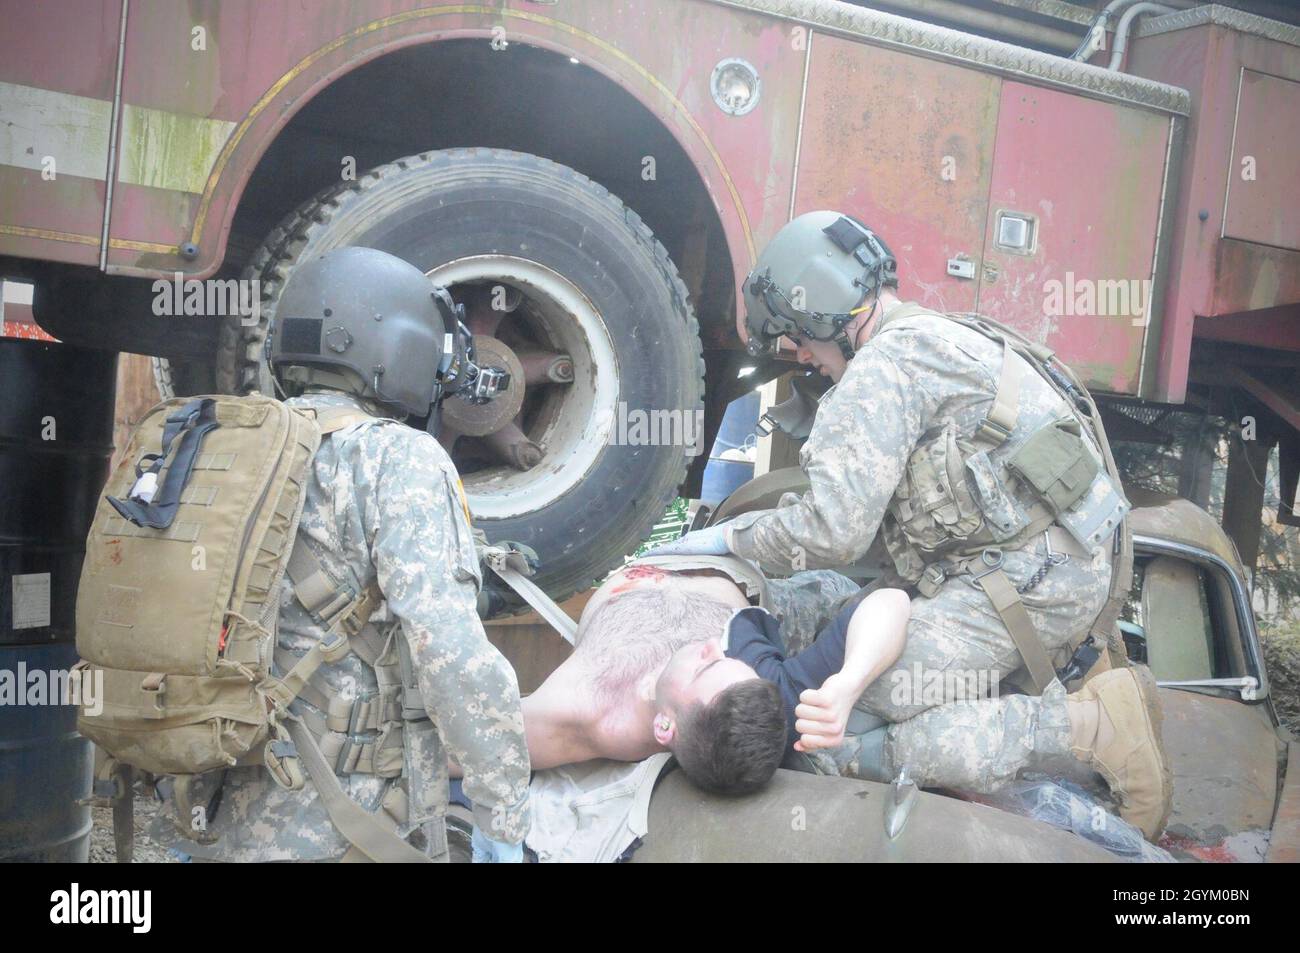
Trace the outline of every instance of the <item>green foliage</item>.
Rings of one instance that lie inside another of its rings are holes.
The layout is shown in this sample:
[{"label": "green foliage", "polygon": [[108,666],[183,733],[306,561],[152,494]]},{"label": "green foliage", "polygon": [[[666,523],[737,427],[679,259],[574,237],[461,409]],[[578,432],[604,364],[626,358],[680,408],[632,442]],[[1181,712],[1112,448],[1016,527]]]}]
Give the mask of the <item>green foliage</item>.
[{"label": "green foliage", "polygon": [[685,533],[690,521],[688,500],[678,496],[670,503],[661,519],[654,527],[650,535],[634,553],[633,558],[639,557],[661,544],[675,540]]},{"label": "green foliage", "polygon": [[1272,695],[1282,721],[1292,732],[1300,732],[1300,621],[1290,620],[1289,624],[1262,627],[1261,642]]}]

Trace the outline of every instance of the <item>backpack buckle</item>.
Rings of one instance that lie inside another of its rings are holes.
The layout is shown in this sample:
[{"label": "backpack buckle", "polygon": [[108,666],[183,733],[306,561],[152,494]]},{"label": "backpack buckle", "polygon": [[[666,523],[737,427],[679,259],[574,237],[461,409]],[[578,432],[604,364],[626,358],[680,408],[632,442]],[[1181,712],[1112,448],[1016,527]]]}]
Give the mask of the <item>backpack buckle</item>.
[{"label": "backpack buckle", "polygon": [[377,602],[376,593],[372,587],[366,587],[349,605],[345,614],[334,620],[334,628],[350,636],[357,636],[365,626],[374,610]]},{"label": "backpack buckle", "polygon": [[926,566],[921,577],[916,584],[918,592],[926,598],[933,598],[946,580],[948,576],[948,569],[942,562],[935,562]]},{"label": "backpack buckle", "polygon": [[971,575],[968,581],[973,588],[982,588],[980,581],[984,577],[1000,570],[1003,564],[1003,552],[997,548],[987,548],[981,552],[980,557],[984,567],[980,569],[972,567],[970,571]]},{"label": "backpack buckle", "polygon": [[350,644],[346,634],[339,632],[327,632],[319,644],[320,654],[324,661],[330,663],[338,662],[350,652]]},{"label": "backpack buckle", "polygon": [[264,747],[263,756],[264,763],[277,785],[286,790],[295,791],[302,788],[305,780],[298,758],[298,754],[295,743],[287,737],[278,737],[269,741]]},{"label": "backpack buckle", "polygon": [[140,685],[141,692],[151,699],[154,710],[159,713],[163,712],[165,708],[166,674],[154,672],[145,676]]},{"label": "backpack buckle", "polygon": [[1012,431],[988,418],[984,418],[977,424],[975,436],[983,439],[999,447],[1010,438]]}]

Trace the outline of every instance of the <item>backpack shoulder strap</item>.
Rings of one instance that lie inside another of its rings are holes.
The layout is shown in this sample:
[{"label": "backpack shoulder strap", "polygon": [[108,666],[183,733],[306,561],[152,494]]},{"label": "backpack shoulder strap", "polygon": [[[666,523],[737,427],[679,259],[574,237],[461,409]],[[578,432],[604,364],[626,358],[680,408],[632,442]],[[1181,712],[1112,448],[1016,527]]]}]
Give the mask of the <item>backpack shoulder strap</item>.
[{"label": "backpack shoulder strap", "polygon": [[992,405],[985,417],[977,426],[975,437],[993,447],[1001,446],[1011,435],[1018,419],[1021,386],[1025,370],[1024,362],[1015,360],[1013,349],[1004,338],[1001,343],[1001,364]]},{"label": "backpack shoulder strap", "polygon": [[910,318],[926,316],[940,318],[968,327],[998,344],[1001,349],[1001,364],[993,402],[985,418],[979,422],[975,434],[976,439],[991,449],[1002,445],[1011,435],[1018,417],[1021,385],[1025,371],[1024,363],[1014,359],[1014,353],[1031,349],[1031,344],[1010,329],[981,319],[975,319],[962,315],[951,315],[936,311],[914,302],[906,302],[892,309],[882,320],[884,327]]},{"label": "backpack shoulder strap", "polygon": [[[353,637],[362,629],[383,597],[374,583],[358,592],[354,586],[337,580],[323,568],[318,558],[296,532],[285,572],[293,583],[295,597],[302,605],[327,631]],[[356,423],[380,419],[355,407],[331,406],[320,408],[296,408],[312,419],[323,437],[344,429]]]},{"label": "backpack shoulder strap", "polygon": [[359,593],[347,584],[340,584],[327,572],[301,536],[296,536],[286,570],[294,586],[294,595],[304,608],[330,632],[341,632],[350,637],[361,631],[382,598],[376,585],[367,586]]}]

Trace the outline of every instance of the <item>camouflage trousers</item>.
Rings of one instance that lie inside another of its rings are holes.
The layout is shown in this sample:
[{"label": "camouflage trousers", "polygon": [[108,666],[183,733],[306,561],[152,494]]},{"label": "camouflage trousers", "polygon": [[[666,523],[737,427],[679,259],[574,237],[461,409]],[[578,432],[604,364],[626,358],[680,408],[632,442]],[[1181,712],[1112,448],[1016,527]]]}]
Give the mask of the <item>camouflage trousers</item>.
[{"label": "camouflage trousers", "polygon": [[812,570],[798,573],[788,578],[771,578],[767,580],[769,602],[772,613],[780,622],[786,656],[796,654],[812,644],[820,630],[832,621],[843,603],[861,590],[858,584],[840,573],[829,570]]},{"label": "camouflage trousers", "polygon": [[[948,578],[932,598],[914,597],[905,648],[895,665],[866,689],[858,703],[862,725],[840,749],[812,758],[816,771],[884,780],[906,765],[917,783],[988,793],[1014,779],[1019,771],[1069,753],[1069,727],[1064,688],[1056,681],[1039,696],[1004,694],[1006,680],[1022,663],[1011,636],[985,594],[967,575]],[[1103,551],[1092,560],[1074,556],[1052,569],[1021,597],[1053,663],[1060,669],[1086,633],[1107,599],[1111,570],[1109,554]],[[1041,537],[1024,549],[1004,554],[1003,570],[1019,589],[1043,566],[1048,550]]]}]

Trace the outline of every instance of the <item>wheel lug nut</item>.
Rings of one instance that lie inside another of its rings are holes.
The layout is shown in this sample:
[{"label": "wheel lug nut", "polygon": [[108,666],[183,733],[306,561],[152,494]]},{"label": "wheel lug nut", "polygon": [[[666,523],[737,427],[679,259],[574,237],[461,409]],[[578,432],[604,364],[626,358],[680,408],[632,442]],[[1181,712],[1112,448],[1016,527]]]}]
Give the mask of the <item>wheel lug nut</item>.
[{"label": "wheel lug nut", "polygon": [[541,448],[531,442],[515,448],[513,454],[515,461],[515,465],[519,470],[524,471],[534,468],[541,462],[543,454]]}]

